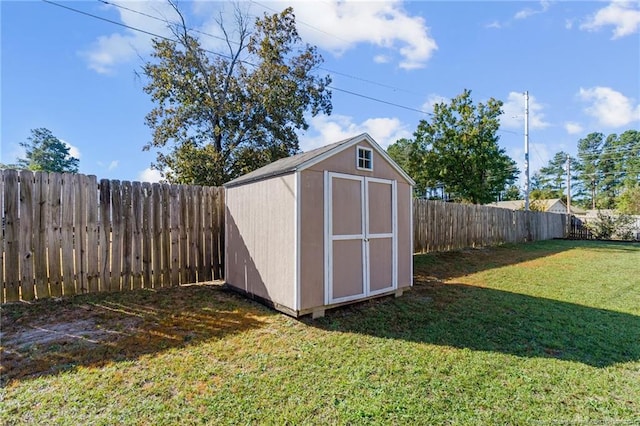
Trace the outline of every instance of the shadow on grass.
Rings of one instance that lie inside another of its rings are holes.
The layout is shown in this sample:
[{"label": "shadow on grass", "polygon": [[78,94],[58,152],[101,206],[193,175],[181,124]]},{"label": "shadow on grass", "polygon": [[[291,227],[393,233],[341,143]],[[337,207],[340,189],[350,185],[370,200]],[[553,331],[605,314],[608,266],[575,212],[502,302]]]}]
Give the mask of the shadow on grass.
[{"label": "shadow on grass", "polygon": [[523,244],[506,244],[502,246],[477,249],[470,249],[448,252],[421,254],[414,255],[414,269],[422,271],[426,278],[432,280],[450,280],[462,276],[487,270],[516,264],[554,255],[568,250],[586,248],[591,251],[624,252],[636,252],[640,247],[640,243],[587,240],[562,240],[558,239],[534,242]]},{"label": "shadow on grass", "polygon": [[28,304],[12,304],[2,306],[1,361],[0,369],[2,386],[13,380],[29,377],[54,374],[81,366],[100,366],[112,362],[134,360],[141,356],[160,352],[171,348],[182,347],[264,326],[265,316],[274,315],[271,311],[214,285],[174,287],[158,291],[144,290],[122,293],[86,295],[55,301],[50,299]]},{"label": "shadow on grass", "polygon": [[583,306],[570,303],[455,283],[430,282],[417,284],[411,292],[399,299],[379,299],[335,310],[326,317],[316,321],[304,320],[310,325],[332,330],[359,333],[380,337],[508,354],[524,357],[552,358],[578,362],[597,367],[606,367],[614,364],[640,360],[640,317],[628,314]]}]

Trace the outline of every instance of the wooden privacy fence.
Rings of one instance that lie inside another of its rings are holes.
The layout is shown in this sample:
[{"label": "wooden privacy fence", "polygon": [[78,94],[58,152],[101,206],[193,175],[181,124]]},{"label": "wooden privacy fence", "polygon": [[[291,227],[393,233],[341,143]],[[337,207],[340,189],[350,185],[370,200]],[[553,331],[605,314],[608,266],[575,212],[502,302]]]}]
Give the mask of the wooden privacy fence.
[{"label": "wooden privacy fence", "polygon": [[500,244],[559,238],[565,237],[566,215],[561,214],[529,211],[515,211],[501,208],[478,205],[469,205],[426,200],[414,200],[413,207],[414,235],[414,252],[422,252],[445,251],[473,247],[480,247]]},{"label": "wooden privacy fence", "polygon": [[224,204],[222,188],[106,180],[96,181],[96,176],[5,170],[0,172],[0,205],[2,213],[2,239],[0,243],[0,302],[22,300],[105,291],[121,291],[143,288],[158,288],[219,279],[223,276],[224,252]]}]

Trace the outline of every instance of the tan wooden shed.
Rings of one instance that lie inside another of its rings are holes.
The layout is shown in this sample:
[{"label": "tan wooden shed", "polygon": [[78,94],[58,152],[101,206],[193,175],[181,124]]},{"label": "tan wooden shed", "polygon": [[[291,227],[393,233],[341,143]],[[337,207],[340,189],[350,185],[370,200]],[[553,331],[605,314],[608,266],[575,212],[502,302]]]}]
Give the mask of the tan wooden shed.
[{"label": "tan wooden shed", "polygon": [[226,253],[225,278],[228,286],[288,314],[296,317],[310,313],[315,317],[324,315],[325,309],[373,297],[391,294],[401,295],[413,283],[412,248],[412,189],[414,182],[367,133],[277,161],[225,184],[226,216]]}]

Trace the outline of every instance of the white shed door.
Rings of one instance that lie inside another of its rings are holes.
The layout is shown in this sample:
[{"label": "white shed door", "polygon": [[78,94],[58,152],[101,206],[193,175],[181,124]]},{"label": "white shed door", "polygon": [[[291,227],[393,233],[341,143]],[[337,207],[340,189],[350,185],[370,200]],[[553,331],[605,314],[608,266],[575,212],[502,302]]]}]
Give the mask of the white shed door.
[{"label": "white shed door", "polygon": [[397,242],[396,186],[395,181],[336,173],[325,172],[325,303],[330,304],[359,299],[385,292],[397,288]]}]

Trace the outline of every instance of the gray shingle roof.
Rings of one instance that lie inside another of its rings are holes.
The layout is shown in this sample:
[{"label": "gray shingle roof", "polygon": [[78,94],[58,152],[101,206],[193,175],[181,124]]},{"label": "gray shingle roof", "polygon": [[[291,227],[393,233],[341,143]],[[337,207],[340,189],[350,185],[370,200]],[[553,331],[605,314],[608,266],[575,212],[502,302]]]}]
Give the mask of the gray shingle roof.
[{"label": "gray shingle roof", "polygon": [[268,178],[293,172],[297,170],[302,165],[309,161],[342,145],[345,145],[357,139],[361,139],[366,134],[363,134],[350,138],[331,144],[302,153],[293,156],[280,159],[263,167],[241,176],[223,185],[226,187],[231,187],[250,182]]}]

